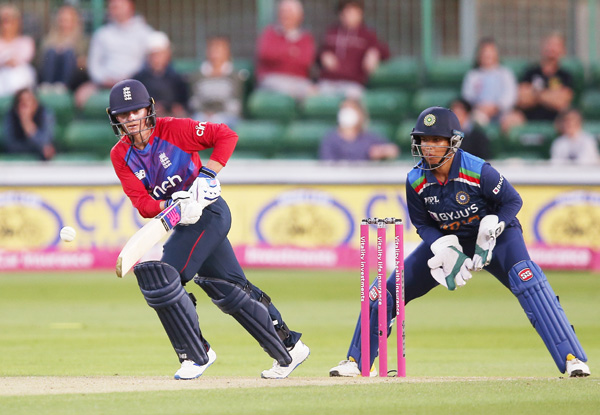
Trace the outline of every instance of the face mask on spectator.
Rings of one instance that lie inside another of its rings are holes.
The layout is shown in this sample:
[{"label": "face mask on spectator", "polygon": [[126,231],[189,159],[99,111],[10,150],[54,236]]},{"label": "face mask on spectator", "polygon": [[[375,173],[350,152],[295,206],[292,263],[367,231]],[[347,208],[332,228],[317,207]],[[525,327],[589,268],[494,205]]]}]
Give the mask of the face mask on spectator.
[{"label": "face mask on spectator", "polygon": [[338,113],[338,123],[340,127],[345,128],[351,128],[357,126],[360,120],[359,112],[352,108],[347,107],[341,109]]}]

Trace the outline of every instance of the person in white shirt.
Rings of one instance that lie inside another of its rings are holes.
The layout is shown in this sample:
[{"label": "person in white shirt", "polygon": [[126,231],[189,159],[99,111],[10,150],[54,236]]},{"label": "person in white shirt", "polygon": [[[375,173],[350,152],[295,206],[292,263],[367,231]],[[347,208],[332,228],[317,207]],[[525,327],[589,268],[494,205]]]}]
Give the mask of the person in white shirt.
[{"label": "person in white shirt", "polygon": [[586,164],[596,164],[600,161],[600,157],[598,149],[598,143],[595,137],[583,129],[583,122],[582,117],[578,110],[574,109],[569,109],[558,116],[557,123],[557,128],[562,134],[553,141],[551,148],[551,161],[559,163]]}]

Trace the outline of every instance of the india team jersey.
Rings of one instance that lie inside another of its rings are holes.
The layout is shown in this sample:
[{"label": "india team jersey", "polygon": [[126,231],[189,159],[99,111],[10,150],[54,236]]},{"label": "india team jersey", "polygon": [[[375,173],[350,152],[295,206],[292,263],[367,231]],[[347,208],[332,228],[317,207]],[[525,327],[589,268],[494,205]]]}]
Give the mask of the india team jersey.
[{"label": "india team jersey", "polygon": [[516,216],[522,205],[522,200],[512,185],[485,161],[459,149],[453,159],[447,182],[441,184],[431,171],[421,169],[418,165],[408,173],[406,191],[410,218],[422,239],[430,244],[443,235],[454,234],[463,239],[476,238],[481,218],[489,214],[495,214],[509,226],[520,226]]},{"label": "india team jersey", "polygon": [[156,124],[145,148],[141,150],[130,145],[128,136],[120,139],[111,151],[111,160],[125,192],[143,217],[153,217],[160,212],[160,201],[168,199],[175,192],[188,189],[196,178],[202,165],[198,151],[213,147],[211,158],[224,166],[231,155],[237,141],[237,135],[225,125],[169,117],[167,118],[157,118]]}]

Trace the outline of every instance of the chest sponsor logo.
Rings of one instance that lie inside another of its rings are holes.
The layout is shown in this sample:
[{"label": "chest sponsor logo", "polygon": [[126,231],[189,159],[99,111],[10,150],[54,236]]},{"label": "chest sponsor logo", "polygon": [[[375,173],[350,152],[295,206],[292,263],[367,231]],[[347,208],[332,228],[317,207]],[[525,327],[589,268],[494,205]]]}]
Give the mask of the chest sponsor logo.
[{"label": "chest sponsor logo", "polygon": [[463,191],[459,191],[456,195],[456,200],[458,203],[462,205],[466,205],[470,201],[470,197],[469,194]]},{"label": "chest sponsor logo", "polygon": [[429,196],[424,198],[424,201],[426,205],[438,204],[439,202],[438,197],[436,196]]},{"label": "chest sponsor logo", "polygon": [[502,187],[504,181],[504,177],[502,176],[501,175],[498,183],[494,189],[492,190],[493,194],[498,194],[500,191]]},{"label": "chest sponsor logo", "polygon": [[530,268],[526,268],[522,270],[521,270],[518,275],[521,280],[523,281],[527,281],[533,278],[533,274]]},{"label": "chest sponsor logo", "polygon": [[206,122],[199,122],[198,125],[195,126],[196,131],[196,135],[200,136],[199,137],[203,136],[206,126]]},{"label": "chest sponsor logo", "polygon": [[453,220],[457,220],[463,218],[467,218],[480,210],[476,204],[472,204],[472,205],[464,209],[451,212],[440,212],[440,213],[429,211],[430,216],[435,220],[439,222]]},{"label": "chest sponsor logo", "polygon": [[139,180],[143,180],[146,176],[146,173],[144,169],[142,169],[134,173],[135,175]]},{"label": "chest sponsor logo", "polygon": [[170,176],[158,186],[155,187],[152,193],[155,199],[159,199],[166,194],[168,189],[176,186],[182,182],[182,178],[178,175]]}]

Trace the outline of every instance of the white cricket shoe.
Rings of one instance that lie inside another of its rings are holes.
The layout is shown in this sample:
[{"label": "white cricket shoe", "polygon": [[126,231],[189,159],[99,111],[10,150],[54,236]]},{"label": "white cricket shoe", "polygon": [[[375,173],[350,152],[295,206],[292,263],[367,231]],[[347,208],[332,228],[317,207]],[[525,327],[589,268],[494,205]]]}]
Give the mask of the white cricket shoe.
[{"label": "white cricket shoe", "polygon": [[[339,365],[331,369],[329,372],[330,377],[356,377],[361,376],[361,371],[358,366],[356,362],[352,360],[344,360],[339,363]],[[377,371],[373,366],[370,372],[369,377],[377,377]]]},{"label": "white cricket shoe", "polygon": [[590,375],[590,370],[586,363],[583,362],[571,354],[568,353],[566,363],[566,370],[569,377],[586,377]]},{"label": "white cricket shoe", "polygon": [[217,356],[215,352],[212,348],[209,348],[207,355],[209,359],[207,363],[203,365],[199,365],[194,362],[190,360],[184,360],[181,365],[181,368],[175,373],[174,378],[177,380],[188,380],[197,378],[201,376],[207,368],[213,364],[216,360]]},{"label": "white cricket shoe", "polygon": [[289,365],[285,366],[280,365],[277,360],[274,360],[273,366],[271,369],[265,370],[261,373],[261,378],[270,379],[282,379],[287,377],[295,368],[306,360],[310,354],[310,349],[301,341],[300,340],[290,349],[288,349],[289,353],[292,358],[292,362]]}]

